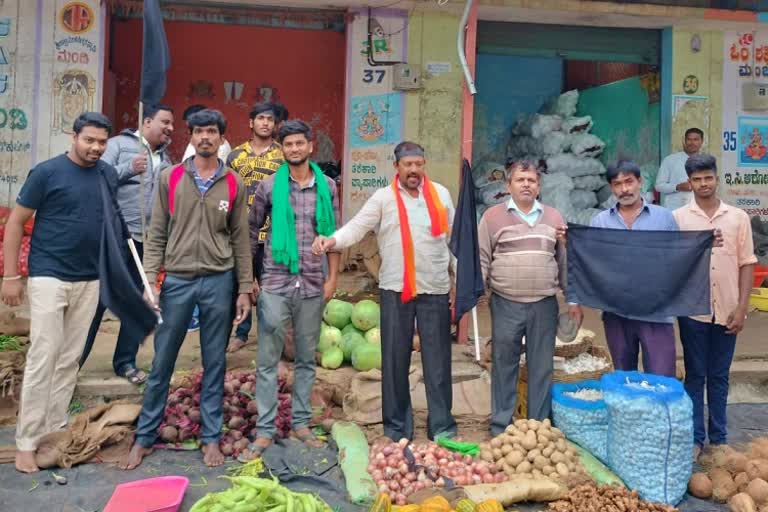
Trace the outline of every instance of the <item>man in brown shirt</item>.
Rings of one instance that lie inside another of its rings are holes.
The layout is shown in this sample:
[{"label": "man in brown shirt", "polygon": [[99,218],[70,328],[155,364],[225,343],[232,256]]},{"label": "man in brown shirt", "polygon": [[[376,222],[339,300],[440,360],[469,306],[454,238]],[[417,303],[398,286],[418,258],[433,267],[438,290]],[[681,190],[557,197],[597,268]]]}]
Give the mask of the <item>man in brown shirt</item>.
[{"label": "man in brown shirt", "polygon": [[[194,306],[199,306],[203,373],[200,410],[202,421],[201,441],[205,465],[213,466],[223,465],[224,457],[218,448],[223,418],[223,389],[228,335],[232,325],[240,323],[250,309],[253,284],[245,189],[242,179],[219,159],[217,153],[227,124],[219,111],[204,110],[189,116],[188,125],[196,155],[178,166],[166,170],[161,174],[155,198],[148,239],[145,246],[144,265],[149,282],[154,283],[162,262],[166,270],[159,305],[164,319],[154,335],[155,352],[138,423],[134,446],[120,467],[133,470],[152,450],[164,413],[170,381]],[[237,289],[236,316],[232,311],[236,285]]]},{"label": "man in brown shirt", "polygon": [[325,303],[335,292],[339,261],[339,253],[328,253],[328,272],[323,269],[324,255],[312,253],[312,244],[318,235],[331,236],[339,217],[339,204],[335,182],[324,175],[309,157],[313,151],[312,130],[301,120],[289,120],[280,128],[278,136],[286,160],[276,173],[266,178],[257,190],[250,214],[251,245],[254,252],[258,249],[258,236],[268,217],[272,217],[266,237],[263,274],[258,286],[257,316],[258,342],[256,379],[259,387],[256,399],[258,406],[257,438],[239,458],[242,462],[258,457],[271,444],[276,431],[275,423],[278,405],[278,363],[284,347],[286,325],[292,323],[295,348],[292,412],[292,435],[313,446],[321,445],[309,429],[312,412],[310,399],[315,377],[315,352]]},{"label": "man in brown shirt", "polygon": [[[551,387],[553,360],[559,308],[556,296],[557,290],[564,287],[566,273],[564,244],[557,241],[557,231],[565,222],[557,210],[541,204],[537,199],[540,187],[540,171],[535,163],[527,161],[512,161],[506,168],[507,185],[512,197],[509,201],[489,208],[483,216],[478,227],[481,267],[486,285],[491,291],[492,337],[492,408],[491,433],[497,436],[511,423],[517,399],[517,387],[522,340],[524,336],[528,379],[527,414],[529,418],[542,420],[550,415]],[[580,310],[573,308],[571,312],[573,320],[581,324]]]}]

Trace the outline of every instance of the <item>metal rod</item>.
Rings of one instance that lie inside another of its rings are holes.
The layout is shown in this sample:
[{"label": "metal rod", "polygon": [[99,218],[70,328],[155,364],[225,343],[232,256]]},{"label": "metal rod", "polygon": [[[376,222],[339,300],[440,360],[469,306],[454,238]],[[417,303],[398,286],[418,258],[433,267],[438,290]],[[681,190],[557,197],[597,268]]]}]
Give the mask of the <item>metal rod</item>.
[{"label": "metal rod", "polygon": [[[155,304],[155,297],[145,272],[134,243],[133,239],[129,238],[127,242],[135,264],[139,272],[145,290],[152,303]],[[162,317],[160,312],[157,312],[158,320],[158,325],[163,323]]]},{"label": "metal rod", "polygon": [[[139,201],[140,203],[141,229],[141,238],[142,244],[146,239],[146,227],[145,204],[145,178],[144,176],[149,168],[151,156],[147,154],[147,169],[140,174],[140,197]],[[140,100],[138,111],[138,137],[139,155],[144,149],[142,129],[143,121],[143,102]]]},{"label": "metal rod", "polygon": [[477,314],[477,307],[475,306],[472,310],[473,329],[474,341],[476,357],[477,362],[480,362],[481,358],[480,353],[480,347],[479,334]]},{"label": "metal rod", "polygon": [[469,92],[472,96],[477,93],[472,75],[467,62],[465,50],[465,33],[467,28],[467,24],[474,0],[466,0],[464,10],[459,25],[459,29],[457,35],[457,47],[460,63],[462,68]]}]

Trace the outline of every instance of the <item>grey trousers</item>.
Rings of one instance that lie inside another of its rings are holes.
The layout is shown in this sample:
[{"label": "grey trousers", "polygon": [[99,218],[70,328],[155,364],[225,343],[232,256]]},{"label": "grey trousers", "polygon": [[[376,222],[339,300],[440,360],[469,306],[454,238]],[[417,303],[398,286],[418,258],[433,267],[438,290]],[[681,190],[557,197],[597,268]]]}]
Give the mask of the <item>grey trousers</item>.
[{"label": "grey trousers", "polygon": [[523,303],[511,301],[493,293],[490,303],[492,318],[492,408],[491,431],[493,435],[498,435],[512,422],[517,399],[517,389],[519,374],[519,364],[522,347],[522,337],[526,337],[526,363],[528,371],[527,392],[527,418],[542,420],[549,417],[551,409],[551,389],[554,353],[559,307],[555,297],[549,297],[533,303]]},{"label": "grey trousers", "polygon": [[382,382],[382,412],[385,435],[396,441],[402,438],[413,439],[413,419],[409,380],[409,371],[413,347],[414,320],[416,320],[420,339],[422,363],[428,410],[428,438],[433,439],[436,434],[456,434],[457,426],[451,413],[452,399],[450,312],[448,295],[419,295],[407,303],[402,303],[400,293],[382,289],[380,294],[381,308]]},{"label": "grey trousers", "polygon": [[276,433],[275,421],[278,409],[278,365],[284,347],[285,327],[290,321],[293,326],[295,348],[294,371],[294,385],[292,401],[292,429],[297,430],[308,427],[312,417],[311,394],[315,379],[315,351],[320,332],[323,311],[325,304],[323,297],[302,298],[297,290],[290,296],[278,295],[262,290],[258,298],[257,307],[257,324],[258,332],[256,380],[257,384],[256,397],[258,408],[258,418],[256,426],[259,437],[272,438]]}]

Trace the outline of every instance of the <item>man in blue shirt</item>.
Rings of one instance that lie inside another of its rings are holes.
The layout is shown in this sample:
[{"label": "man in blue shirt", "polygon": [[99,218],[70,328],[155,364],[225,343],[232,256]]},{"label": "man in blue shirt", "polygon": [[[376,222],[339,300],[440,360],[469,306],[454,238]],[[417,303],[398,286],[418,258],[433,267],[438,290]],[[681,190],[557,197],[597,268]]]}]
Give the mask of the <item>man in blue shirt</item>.
[{"label": "man in blue shirt", "polygon": [[[644,372],[670,376],[675,376],[676,353],[673,317],[636,317],[629,313],[620,316],[612,313],[603,312],[603,321],[609,350],[616,370],[634,371],[638,369],[638,361],[639,351],[642,346]],[[616,165],[609,168],[606,177],[618,202],[615,206],[600,213],[592,219],[591,227],[630,230],[663,231],[678,231],[678,226],[670,210],[656,205],[646,203],[641,195],[642,183],[641,170],[636,163],[629,161],[619,161]],[[631,286],[653,286],[653,283],[632,283]]]},{"label": "man in blue shirt", "polygon": [[40,163],[29,174],[17,198],[17,203],[7,222],[4,241],[4,273],[2,285],[2,300],[7,305],[13,307],[22,303],[24,285],[16,267],[24,223],[36,213],[29,258],[29,277],[27,285],[31,317],[30,347],[27,354],[16,434],[16,470],[28,473],[38,471],[35,456],[39,442],[45,435],[65,428],[68,421],[68,408],[76,383],[78,364],[99,299],[99,256],[104,217],[101,180],[106,179],[108,189],[114,194],[117,188],[117,171],[100,159],[106,148],[111,125],[106,117],[98,113],[84,113],[74,121],[72,146],[69,152]]}]

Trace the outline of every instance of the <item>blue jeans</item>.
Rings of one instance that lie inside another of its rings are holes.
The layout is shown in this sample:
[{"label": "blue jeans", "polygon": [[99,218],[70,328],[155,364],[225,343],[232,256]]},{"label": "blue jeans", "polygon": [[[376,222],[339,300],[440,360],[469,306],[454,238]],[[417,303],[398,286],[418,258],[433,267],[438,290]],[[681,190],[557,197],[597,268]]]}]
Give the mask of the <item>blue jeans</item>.
[{"label": "blue jeans", "polygon": [[315,379],[315,351],[320,331],[321,318],[325,304],[323,297],[301,298],[298,288],[292,296],[287,297],[262,290],[258,298],[257,309],[258,321],[257,368],[256,372],[257,390],[258,418],[256,426],[259,437],[271,439],[276,433],[275,421],[278,408],[278,365],[284,346],[285,326],[292,321],[295,347],[294,372],[294,385],[292,401],[292,426],[295,431],[309,426],[312,417],[311,394]]},{"label": "blue jeans", "polygon": [[189,279],[184,279],[171,275],[167,275],[162,287],[160,299],[163,321],[155,333],[155,354],[144,394],[143,404],[136,433],[136,443],[144,447],[151,447],[157,439],[157,432],[163,418],[170,383],[179,350],[186,336],[189,321],[196,304],[200,312],[200,337],[203,371],[200,406],[202,430],[200,438],[203,444],[218,442],[223,420],[223,389],[226,366],[226,349],[231,326],[234,284],[233,271]]},{"label": "blue jeans", "polygon": [[[726,334],[726,327],[718,324],[701,322],[687,318],[678,318],[680,334],[684,354],[685,374],[685,388],[693,403],[694,442],[700,446],[704,445],[708,436],[710,444],[725,444],[727,440],[727,424],[726,409],[729,385],[729,370],[734,355],[736,334]],[[709,418],[707,434],[704,423],[704,391],[706,385]]]}]

